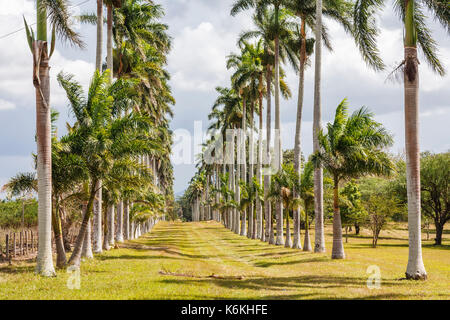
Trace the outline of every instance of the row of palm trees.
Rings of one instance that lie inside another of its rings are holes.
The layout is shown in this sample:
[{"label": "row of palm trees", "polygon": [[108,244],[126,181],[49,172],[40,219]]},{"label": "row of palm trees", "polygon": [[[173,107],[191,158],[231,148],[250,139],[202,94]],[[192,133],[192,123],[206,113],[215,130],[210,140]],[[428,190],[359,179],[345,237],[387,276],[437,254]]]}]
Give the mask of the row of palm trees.
[{"label": "row of palm trees", "polygon": [[[244,10],[254,9],[254,30],[242,33],[237,41],[241,53],[228,56],[227,67],[234,70],[230,88],[217,88],[218,96],[209,118],[214,121],[211,126],[211,137],[205,144],[204,154],[218,153],[217,141],[231,137],[223,151],[230,159],[215,162],[199,161],[197,174],[192,179],[184,197],[191,202],[194,221],[213,218],[221,221],[234,232],[277,244],[301,249],[300,232],[302,185],[302,174],[313,171],[313,191],[315,222],[314,252],[325,252],[323,212],[323,167],[333,177],[335,189],[332,258],[344,258],[339,208],[339,181],[365,174],[390,174],[393,169],[392,162],[383,150],[392,143],[392,139],[382,126],[374,121],[369,110],[361,109],[348,117],[345,100],[337,107],[335,121],[327,126],[327,133],[322,132],[321,115],[321,46],[331,49],[331,43],[321,15],[338,22],[355,41],[365,62],[377,72],[386,68],[379,54],[376,39],[379,32],[374,15],[383,8],[384,0],[358,0],[237,0],[230,11],[233,16]],[[418,68],[417,47],[423,50],[425,59],[438,74],[444,74],[444,69],[437,57],[437,48],[425,21],[424,6],[432,13],[443,27],[449,30],[450,11],[444,0],[429,1],[394,0],[395,8],[404,27],[405,59],[394,72],[403,72],[404,76],[408,198],[409,254],[406,278],[426,279],[427,275],[422,261],[420,235],[420,191],[418,131]],[[298,101],[293,168],[283,165],[283,155],[280,134],[280,95],[290,98],[291,92],[284,80],[286,73],[281,65],[289,63],[299,75]],[[301,164],[301,133],[305,70],[313,53],[315,53],[314,107],[313,126],[313,153],[310,164]],[[294,238],[292,243],[287,219],[286,242],[284,238],[283,210],[293,210]],[[271,115],[272,93],[275,101],[275,133],[273,150],[271,152]],[[254,111],[259,115],[258,140],[256,148],[254,141]],[[263,102],[266,98],[266,138],[263,142]],[[271,163],[277,174],[263,169],[262,162]],[[230,133],[229,129],[242,129],[244,133]],[[275,212],[276,229],[273,226],[272,212]],[[307,239],[305,248],[310,249]],[[226,153],[227,146],[232,152]]]},{"label": "row of palm trees", "polygon": [[[38,0],[36,33],[25,23],[27,37],[33,56],[33,82],[36,89],[36,102],[37,150],[36,161],[37,175],[39,244],[36,273],[46,276],[54,275],[51,238],[52,228],[55,235],[58,268],[68,264],[79,265],[82,256],[92,257],[92,249],[96,254],[113,246],[115,241],[121,242],[125,239],[131,239],[150,229],[154,223],[165,215],[173,199],[172,181],[173,173],[170,157],[172,138],[169,124],[172,113],[171,107],[175,102],[168,84],[170,77],[165,68],[172,41],[167,33],[168,26],[159,21],[164,14],[163,7],[150,1],[136,0],[97,0],[97,13],[71,18],[68,9],[68,1]],[[65,90],[76,123],[68,126],[68,133],[59,139],[52,131],[52,114],[50,103],[49,60],[55,48],[56,37],[82,48],[84,44],[80,36],[71,26],[72,18],[97,25],[96,70],[86,95],[73,76],[62,72],[58,76],[59,85]],[[80,228],[70,260],[66,261],[64,238],[72,212],[82,213]],[[103,14],[106,4],[107,18],[106,63],[103,63]],[[52,30],[51,42],[47,38],[47,26]],[[93,248],[91,248],[91,219],[93,223]]]}]

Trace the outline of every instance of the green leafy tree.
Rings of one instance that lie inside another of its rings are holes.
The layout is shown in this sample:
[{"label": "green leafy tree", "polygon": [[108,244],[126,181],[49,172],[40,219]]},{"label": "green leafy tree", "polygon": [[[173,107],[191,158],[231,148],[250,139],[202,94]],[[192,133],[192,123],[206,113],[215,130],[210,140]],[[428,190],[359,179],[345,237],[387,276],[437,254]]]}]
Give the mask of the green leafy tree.
[{"label": "green leafy tree", "polygon": [[346,242],[348,242],[348,228],[354,224],[356,234],[359,234],[360,227],[364,222],[366,218],[366,212],[363,206],[361,199],[361,194],[359,190],[359,187],[355,180],[350,180],[344,187],[340,192],[340,210],[342,221],[343,226],[345,226],[346,232]]}]

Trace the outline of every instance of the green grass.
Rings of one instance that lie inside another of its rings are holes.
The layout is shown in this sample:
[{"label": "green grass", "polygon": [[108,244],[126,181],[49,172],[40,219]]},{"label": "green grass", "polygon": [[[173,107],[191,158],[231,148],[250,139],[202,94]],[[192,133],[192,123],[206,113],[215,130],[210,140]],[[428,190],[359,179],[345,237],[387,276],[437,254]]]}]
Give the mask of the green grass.
[{"label": "green grass", "polygon": [[[215,222],[192,223],[177,223],[160,222],[149,235],[128,243],[117,249],[98,255],[92,260],[83,262],[81,269],[81,290],[69,290],[66,285],[69,275],[66,271],[58,271],[58,277],[49,279],[39,277],[33,274],[34,262],[24,262],[0,267],[0,299],[337,299],[450,299],[450,253],[449,239],[447,234],[444,247],[433,247],[430,241],[425,241],[423,250],[424,262],[430,278],[426,281],[412,281],[402,280],[406,267],[408,251],[405,225],[398,225],[383,233],[377,249],[370,248],[371,240],[367,233],[359,237],[351,236],[345,246],[347,260],[330,260],[331,230],[327,225],[326,234],[328,254],[316,254],[278,247],[236,235]],[[365,271],[370,264],[380,267],[382,280],[380,289],[368,289],[366,283],[368,276]],[[162,275],[159,271],[194,276]],[[211,274],[232,279],[210,278]]]}]

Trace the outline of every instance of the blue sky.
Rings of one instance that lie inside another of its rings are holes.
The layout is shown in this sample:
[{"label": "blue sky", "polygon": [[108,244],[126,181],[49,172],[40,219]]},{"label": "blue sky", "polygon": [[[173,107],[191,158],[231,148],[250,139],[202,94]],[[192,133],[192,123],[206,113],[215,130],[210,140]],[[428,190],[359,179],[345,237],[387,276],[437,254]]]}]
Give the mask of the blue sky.
[{"label": "blue sky", "polygon": [[[170,84],[178,104],[174,107],[175,115],[171,125],[172,129],[185,129],[193,132],[194,121],[203,121],[203,127],[207,128],[207,116],[215,99],[214,88],[219,85],[226,86],[230,75],[225,66],[225,56],[232,51],[237,51],[236,40],[240,32],[252,28],[250,13],[244,13],[233,18],[228,13],[233,0],[158,0],[166,9],[165,21],[170,27],[170,34],[173,38],[173,49],[169,57],[168,69],[172,76]],[[403,93],[401,84],[386,82],[388,72],[376,73],[367,68],[360,57],[352,39],[335,23],[326,20],[332,39],[334,52],[324,51],[323,66],[323,111],[324,123],[330,120],[338,103],[347,96],[352,110],[365,105],[376,114],[376,119],[384,124],[395,136],[395,143],[391,152],[402,153],[404,149]],[[35,129],[34,89],[31,81],[32,69],[32,58],[26,43],[24,30],[0,40],[2,47],[0,57],[0,185],[17,172],[33,170],[31,154],[35,149],[34,133]],[[450,150],[450,76],[440,77],[432,73],[421,58],[420,112],[420,141],[422,150],[441,152]],[[83,25],[78,29],[87,45],[87,50],[81,50],[59,43],[51,61],[51,74],[52,80],[51,103],[60,113],[59,134],[65,134],[65,122],[72,121],[64,94],[55,80],[57,73],[62,70],[72,73],[86,88],[94,70],[95,54],[95,27]],[[391,69],[403,60],[401,25],[389,4],[379,20],[382,31],[379,41],[382,57]],[[0,0],[0,36],[23,27],[22,14],[32,24],[35,20],[34,0]],[[293,148],[298,77],[288,66],[288,84],[293,92],[293,99],[281,103],[283,148]],[[304,152],[308,156],[312,148],[313,67],[306,70],[305,101],[302,134],[302,144]],[[434,36],[440,45],[440,56],[446,67],[450,67],[450,40],[443,30],[430,19],[430,24]],[[175,193],[182,192],[194,171],[194,165],[176,165],[175,170]],[[95,0],[90,1],[72,9],[74,13],[95,11]],[[71,0],[72,5],[83,2]]]}]

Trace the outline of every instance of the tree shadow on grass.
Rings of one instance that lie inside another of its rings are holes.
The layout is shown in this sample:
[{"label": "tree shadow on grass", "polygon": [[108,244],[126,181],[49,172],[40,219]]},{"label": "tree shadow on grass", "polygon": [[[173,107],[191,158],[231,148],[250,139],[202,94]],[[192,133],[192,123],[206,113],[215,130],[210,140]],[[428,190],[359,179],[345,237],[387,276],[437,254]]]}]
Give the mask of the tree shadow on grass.
[{"label": "tree shadow on grass", "polygon": [[257,267],[262,267],[264,268],[269,267],[275,265],[284,265],[299,264],[304,263],[323,262],[331,260],[327,257],[323,256],[321,257],[317,257],[306,259],[300,259],[289,261],[269,261],[271,262],[265,261],[261,261],[253,264]]},{"label": "tree shadow on grass", "polygon": [[4,273],[5,274],[17,274],[32,273],[35,271],[35,267],[33,266],[15,266],[14,265],[10,266],[0,267],[0,274]]},{"label": "tree shadow on grass", "polygon": [[[240,280],[234,279],[189,279],[183,278],[169,279],[162,279],[161,282],[167,284],[176,284],[183,285],[215,286],[222,287],[231,290],[270,290],[297,291],[301,292],[305,289],[315,289],[320,290],[336,288],[366,288],[366,284],[367,278],[355,277],[327,276],[305,275],[307,276],[285,277],[276,277],[252,278]],[[406,284],[399,281],[394,280],[390,281],[383,281],[383,285],[388,286],[396,286],[400,287]],[[283,294],[278,295],[273,295],[260,298],[275,299],[285,299],[290,296]],[[302,298],[302,293],[296,293],[289,298]],[[383,298],[383,295],[368,296],[369,299],[374,298]],[[384,298],[390,298],[386,294]],[[322,299],[328,299],[324,295]],[[244,299],[252,297],[241,297]]]},{"label": "tree shadow on grass", "polygon": [[[370,248],[371,248],[375,250],[384,247],[405,247],[407,248],[409,246],[408,243],[402,243],[394,244],[390,243],[386,244],[381,242],[382,243],[378,243],[376,248],[373,248],[371,243],[364,244],[358,243],[360,244],[352,244],[353,247]],[[450,245],[440,245],[428,244],[424,244],[423,243],[422,248],[430,249],[449,250],[450,250]]]}]

